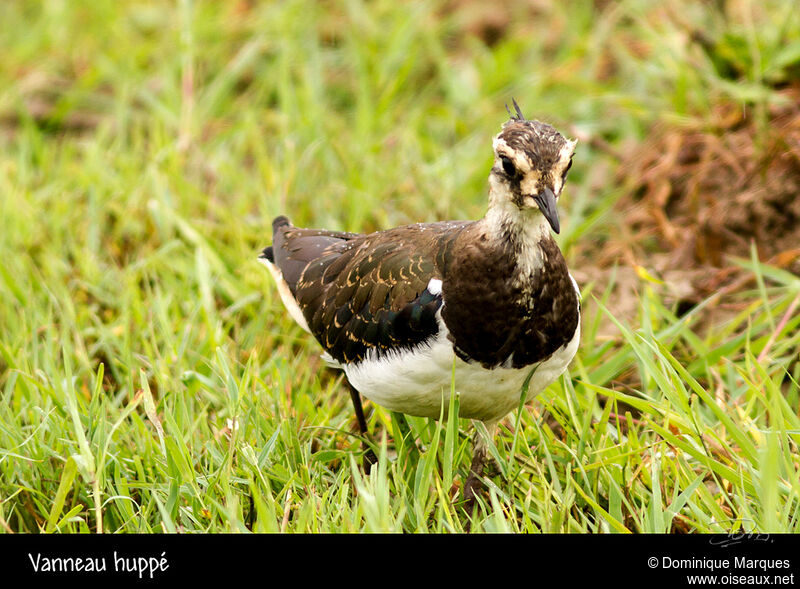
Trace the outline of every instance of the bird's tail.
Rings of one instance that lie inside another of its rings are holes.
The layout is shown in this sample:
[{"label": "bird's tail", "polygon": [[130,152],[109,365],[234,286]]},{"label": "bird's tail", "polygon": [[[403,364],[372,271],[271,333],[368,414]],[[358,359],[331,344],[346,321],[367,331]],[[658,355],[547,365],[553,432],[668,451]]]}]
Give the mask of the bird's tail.
[{"label": "bird's tail", "polygon": [[[286,216],[282,215],[275,218],[272,223],[273,229],[273,237],[275,232],[282,227],[291,225],[289,220]],[[259,258],[268,260],[270,263],[274,263],[274,255],[272,246],[267,246],[262,252],[259,256]]]}]

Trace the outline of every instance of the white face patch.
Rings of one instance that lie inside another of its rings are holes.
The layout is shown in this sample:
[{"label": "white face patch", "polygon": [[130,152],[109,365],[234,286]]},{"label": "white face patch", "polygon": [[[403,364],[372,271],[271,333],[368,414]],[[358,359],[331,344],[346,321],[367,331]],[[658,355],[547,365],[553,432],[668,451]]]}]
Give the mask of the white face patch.
[{"label": "white face patch", "polygon": [[504,156],[510,159],[514,164],[517,170],[524,175],[528,175],[531,171],[531,164],[527,157],[522,153],[512,148],[498,134],[493,141],[493,146],[496,156],[496,163],[499,163],[500,157]]},{"label": "white face patch", "polygon": [[[533,195],[538,194],[540,190],[539,185],[541,177],[540,173],[538,171],[534,171],[527,174],[520,184],[520,188],[523,194],[528,195]],[[526,197],[526,204],[528,200],[534,201],[531,197]],[[534,206],[532,201],[529,206]]]},{"label": "white face patch", "polygon": [[562,148],[559,154],[559,160],[554,169],[554,183],[553,190],[556,195],[559,195],[563,187],[564,181],[564,173],[568,166],[574,153],[577,142],[577,140],[568,141]]},{"label": "white face patch", "polygon": [[[530,195],[539,193],[539,186],[541,178],[541,173],[538,169],[533,169],[530,161],[527,156],[523,153],[510,147],[505,140],[498,136],[494,138],[493,144],[496,156],[496,165],[500,165],[500,157],[506,157],[512,161],[516,169],[523,177],[520,183],[520,188],[523,194]],[[525,198],[525,204],[529,207],[536,207],[535,201],[530,198]],[[511,198],[510,192],[507,197]]]}]

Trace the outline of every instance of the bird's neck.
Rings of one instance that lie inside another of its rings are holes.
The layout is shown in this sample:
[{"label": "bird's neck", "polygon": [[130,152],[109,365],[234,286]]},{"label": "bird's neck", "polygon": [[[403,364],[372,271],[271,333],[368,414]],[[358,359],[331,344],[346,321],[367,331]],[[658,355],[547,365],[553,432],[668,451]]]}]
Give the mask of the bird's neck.
[{"label": "bird's neck", "polygon": [[488,238],[500,247],[510,249],[516,261],[519,274],[528,278],[541,268],[546,260],[543,246],[544,242],[553,241],[548,222],[538,210],[533,209],[521,210],[514,204],[508,200],[502,199],[490,199],[490,207],[482,221]]},{"label": "bird's neck", "polygon": [[579,321],[577,293],[570,278],[566,263],[543,216],[536,211],[522,211],[512,203],[504,207],[502,198],[492,202],[484,218],[464,228],[448,249],[446,270],[444,275],[442,317],[447,327],[457,355],[466,361],[480,362],[484,367],[508,366],[521,367],[545,360],[573,338]]}]

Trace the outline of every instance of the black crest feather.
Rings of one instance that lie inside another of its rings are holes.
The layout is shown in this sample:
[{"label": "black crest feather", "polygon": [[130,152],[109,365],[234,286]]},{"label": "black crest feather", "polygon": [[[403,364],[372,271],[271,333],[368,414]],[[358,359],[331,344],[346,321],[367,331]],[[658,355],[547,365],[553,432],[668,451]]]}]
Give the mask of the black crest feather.
[{"label": "black crest feather", "polygon": [[525,121],[527,120],[524,116],[519,106],[514,98],[512,96],[512,103],[517,114],[513,114],[506,103],[506,108],[511,120],[518,121]]}]

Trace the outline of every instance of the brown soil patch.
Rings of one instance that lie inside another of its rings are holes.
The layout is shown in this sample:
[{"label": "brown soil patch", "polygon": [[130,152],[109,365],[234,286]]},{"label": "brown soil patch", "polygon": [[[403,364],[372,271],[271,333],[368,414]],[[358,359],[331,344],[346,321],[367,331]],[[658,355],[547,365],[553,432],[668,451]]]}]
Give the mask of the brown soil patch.
[{"label": "brown soil patch", "polygon": [[733,258],[750,258],[753,245],[760,260],[800,275],[800,84],[779,91],[780,102],[767,107],[762,113],[729,103],[718,105],[709,120],[676,125],[658,124],[644,143],[623,150],[616,181],[625,191],[616,206],[618,229],[605,243],[581,245],[576,266],[585,279],[597,281],[600,287],[609,282],[610,270],[616,264],[614,312],[629,319],[635,313],[641,279],[635,269],[643,268],[665,282],[662,289],[667,300],[678,304],[679,313],[714,293],[732,293],[752,285],[752,274],[735,265]]},{"label": "brown soil patch", "polygon": [[629,229],[640,238],[635,246],[641,256],[647,252],[637,244],[648,243],[667,256],[657,258],[656,271],[667,271],[701,267],[707,279],[692,281],[699,295],[709,295],[730,279],[731,272],[713,271],[730,267],[730,256],[750,257],[753,244],[760,259],[800,274],[800,86],[781,91],[782,103],[768,108],[761,126],[752,111],[730,104],[719,105],[709,125],[701,127],[699,123],[683,128],[660,128],[620,166],[629,189],[619,204]]}]

